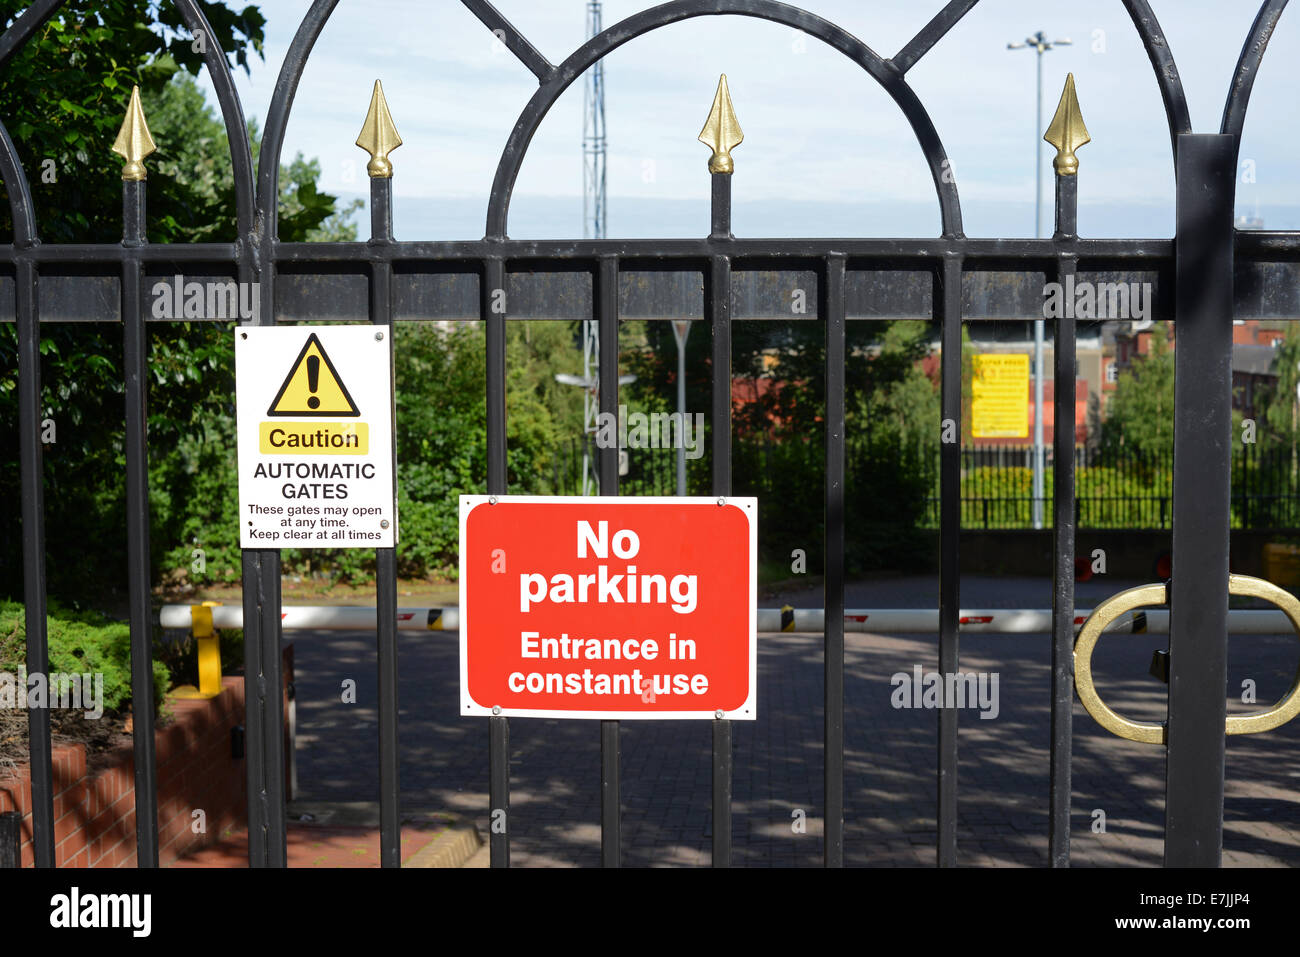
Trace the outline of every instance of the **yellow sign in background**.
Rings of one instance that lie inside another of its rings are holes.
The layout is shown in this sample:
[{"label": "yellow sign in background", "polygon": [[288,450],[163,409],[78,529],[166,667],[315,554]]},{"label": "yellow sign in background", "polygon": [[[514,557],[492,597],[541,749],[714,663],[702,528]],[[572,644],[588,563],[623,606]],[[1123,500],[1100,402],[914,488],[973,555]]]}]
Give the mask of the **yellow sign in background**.
[{"label": "yellow sign in background", "polygon": [[1026,438],[1029,431],[1029,356],[1025,354],[976,354],[974,358],[972,393],[972,438]]}]

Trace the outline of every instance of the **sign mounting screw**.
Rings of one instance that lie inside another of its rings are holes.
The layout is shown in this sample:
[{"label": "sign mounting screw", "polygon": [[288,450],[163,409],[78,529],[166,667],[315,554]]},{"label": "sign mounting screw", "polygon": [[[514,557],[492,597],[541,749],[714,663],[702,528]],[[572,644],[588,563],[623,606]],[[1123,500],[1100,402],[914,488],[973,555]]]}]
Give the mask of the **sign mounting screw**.
[{"label": "sign mounting screw", "polygon": [[493,715],[500,715],[501,711],[500,706],[493,706],[492,711]]},{"label": "sign mounting screw", "polygon": [[724,718],[724,712],[721,708],[715,711],[715,718],[720,719]]},{"label": "sign mounting screw", "polygon": [[382,529],[387,529],[389,526],[389,520],[381,520],[380,524]]},{"label": "sign mounting screw", "polygon": [[383,332],[376,332],[374,336],[376,341],[382,341],[384,337]]}]

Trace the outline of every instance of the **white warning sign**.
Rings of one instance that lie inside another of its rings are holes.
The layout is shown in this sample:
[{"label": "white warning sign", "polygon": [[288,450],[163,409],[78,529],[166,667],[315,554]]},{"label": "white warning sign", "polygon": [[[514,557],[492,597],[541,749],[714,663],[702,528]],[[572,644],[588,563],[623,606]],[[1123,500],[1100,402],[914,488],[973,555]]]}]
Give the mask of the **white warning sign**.
[{"label": "white warning sign", "polygon": [[395,546],[397,523],[393,461],[393,413],[391,329],[349,324],[345,326],[239,327],[235,330],[239,487],[242,548],[382,548]]}]

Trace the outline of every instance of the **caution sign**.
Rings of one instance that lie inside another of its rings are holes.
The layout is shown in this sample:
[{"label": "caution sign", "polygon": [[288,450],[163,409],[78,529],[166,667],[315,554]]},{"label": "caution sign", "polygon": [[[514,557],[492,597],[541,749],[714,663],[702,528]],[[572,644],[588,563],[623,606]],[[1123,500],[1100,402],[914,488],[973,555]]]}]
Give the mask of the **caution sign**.
[{"label": "caution sign", "polygon": [[266,413],[269,416],[355,417],[360,415],[328,355],[323,348],[317,335],[313,332],[307,340]]},{"label": "caution sign", "polygon": [[756,499],[572,497],[486,496],[460,497],[460,653],[462,714],[604,719],[725,718],[752,721],[756,716]]},{"label": "caution sign", "polygon": [[397,521],[393,451],[392,332],[379,326],[239,327],[235,331],[241,547],[248,548],[378,548],[395,546]]},{"label": "caution sign", "polygon": [[1023,438],[1028,436],[1029,372],[1029,356],[1025,354],[976,354],[974,358],[972,393],[972,438]]}]

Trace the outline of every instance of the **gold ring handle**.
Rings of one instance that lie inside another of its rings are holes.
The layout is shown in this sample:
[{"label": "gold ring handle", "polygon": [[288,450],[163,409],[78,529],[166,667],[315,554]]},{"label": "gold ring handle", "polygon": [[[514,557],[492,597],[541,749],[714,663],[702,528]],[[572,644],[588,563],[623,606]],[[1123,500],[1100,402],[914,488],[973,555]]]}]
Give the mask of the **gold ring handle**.
[{"label": "gold ring handle", "polygon": [[[1167,742],[1167,724],[1132,721],[1118,714],[1103,702],[1096,690],[1091,671],[1091,657],[1097,641],[1108,626],[1124,613],[1138,607],[1163,604],[1168,600],[1165,584],[1149,584],[1123,591],[1100,603],[1081,628],[1074,647],[1075,685],[1079,698],[1085,709],[1102,727],[1119,737],[1144,743],[1163,744]],[[1264,732],[1281,726],[1300,714],[1300,668],[1283,698],[1265,711],[1227,717],[1225,731],[1228,735]],[[1272,603],[1286,614],[1296,632],[1300,637],[1300,599],[1270,582],[1248,576],[1232,574],[1229,578],[1229,595],[1257,597]]]},{"label": "gold ring handle", "polygon": [[[1286,723],[1300,713],[1300,667],[1286,695],[1266,711],[1226,717],[1226,731],[1227,735],[1258,733],[1274,729]],[[1284,611],[1300,638],[1300,599],[1276,585],[1265,580],[1241,575],[1229,575],[1229,594],[1257,597],[1271,603]]]},{"label": "gold ring handle", "polygon": [[1094,648],[1103,631],[1122,614],[1137,607],[1165,604],[1167,597],[1165,583],[1140,586],[1123,591],[1101,602],[1093,611],[1082,627],[1074,645],[1075,685],[1078,696],[1085,709],[1102,727],[1119,737],[1144,743],[1164,744],[1166,740],[1167,730],[1165,723],[1136,722],[1119,715],[1103,702],[1096,690],[1092,675],[1091,659]]}]

